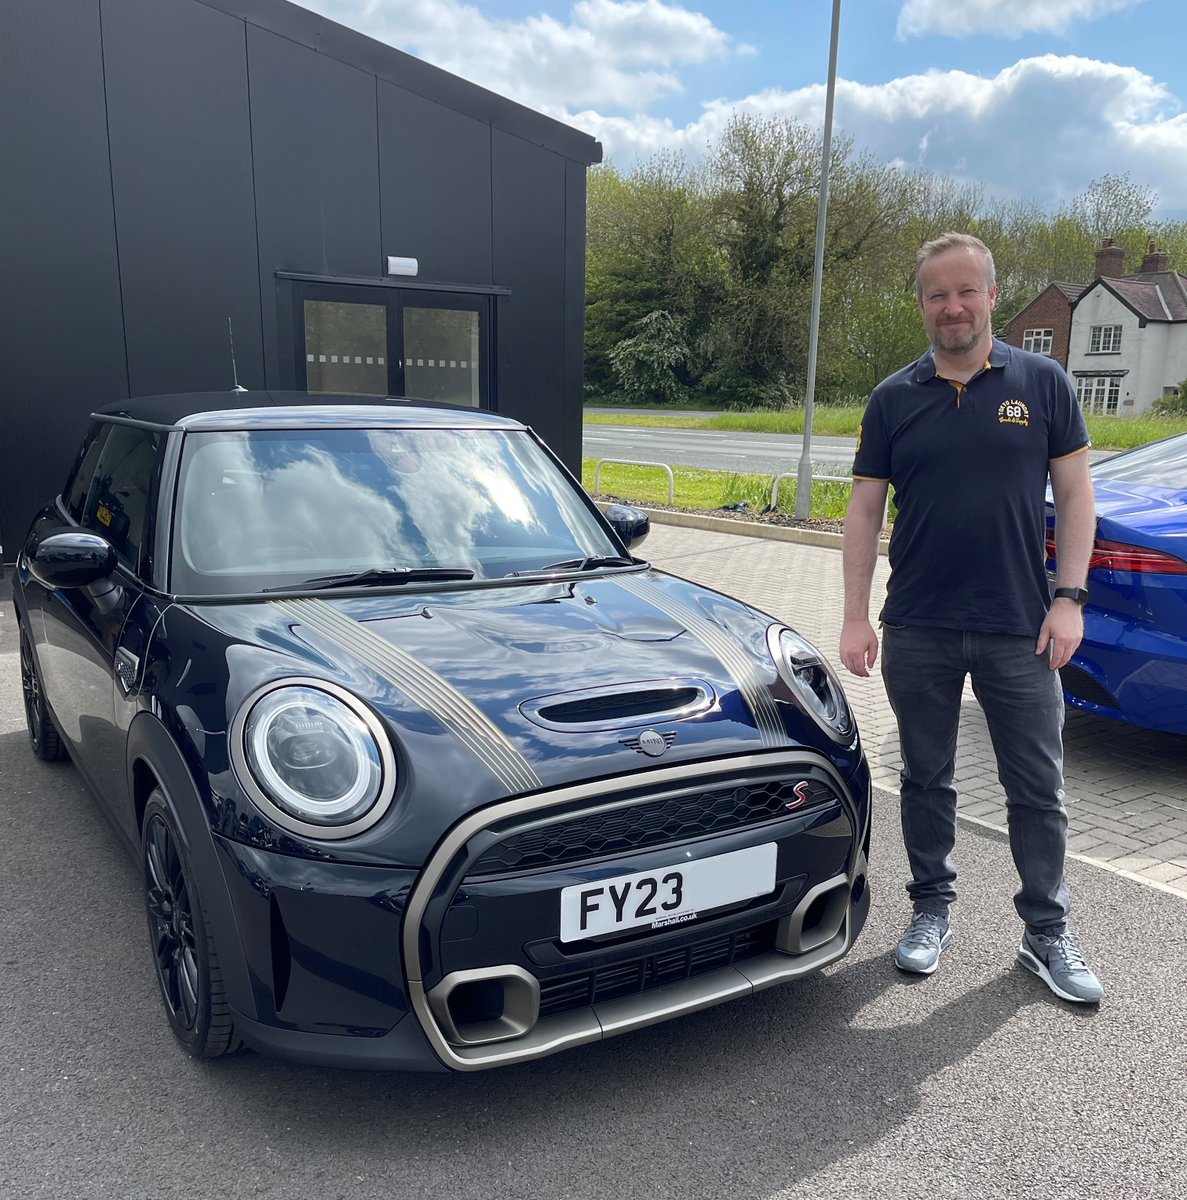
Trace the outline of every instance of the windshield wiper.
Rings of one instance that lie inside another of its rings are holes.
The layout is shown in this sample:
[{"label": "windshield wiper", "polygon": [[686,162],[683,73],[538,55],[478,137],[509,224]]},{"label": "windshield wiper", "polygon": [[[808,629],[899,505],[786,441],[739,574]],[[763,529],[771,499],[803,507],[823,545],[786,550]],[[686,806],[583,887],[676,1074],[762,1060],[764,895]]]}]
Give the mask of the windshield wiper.
[{"label": "windshield wiper", "polygon": [[263,589],[268,592],[328,588],[332,587],[373,584],[401,584],[426,581],[449,580],[468,580],[474,578],[475,570],[463,567],[420,567],[416,568],[369,568],[361,571],[347,572],[312,578],[300,582]]},{"label": "windshield wiper", "polygon": [[624,566],[635,565],[635,559],[616,555],[591,555],[583,557],[576,557],[528,570],[509,572],[507,577],[517,577],[529,575],[544,574],[556,571],[567,570],[584,571],[609,566]]}]

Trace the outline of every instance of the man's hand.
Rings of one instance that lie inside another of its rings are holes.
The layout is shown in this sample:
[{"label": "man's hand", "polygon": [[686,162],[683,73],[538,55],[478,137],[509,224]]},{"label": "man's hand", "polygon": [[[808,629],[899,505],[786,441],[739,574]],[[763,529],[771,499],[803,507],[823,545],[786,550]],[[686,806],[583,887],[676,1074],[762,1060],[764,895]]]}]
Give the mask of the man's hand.
[{"label": "man's hand", "polygon": [[1084,630],[1083,613],[1080,605],[1067,597],[1054,600],[1040,629],[1036,649],[1036,655],[1049,654],[1049,668],[1055,670],[1068,663],[1082,639]]},{"label": "man's hand", "polygon": [[844,621],[840,642],[840,654],[843,664],[850,673],[867,678],[878,657],[878,638],[869,619],[852,619]]}]

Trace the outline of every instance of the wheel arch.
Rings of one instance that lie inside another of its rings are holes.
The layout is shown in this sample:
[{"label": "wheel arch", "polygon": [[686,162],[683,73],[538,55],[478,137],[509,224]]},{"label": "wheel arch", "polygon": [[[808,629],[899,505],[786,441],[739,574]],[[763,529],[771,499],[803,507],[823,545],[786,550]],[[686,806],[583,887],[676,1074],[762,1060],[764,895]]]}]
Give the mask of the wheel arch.
[{"label": "wheel arch", "polygon": [[152,794],[159,789],[184,844],[219,955],[227,999],[235,1010],[254,1017],[256,1009],[250,975],[235,914],[219,859],[214,836],[198,784],[171,734],[153,714],[143,711],[130,725],[127,747],[127,759],[139,852],[145,810]]}]

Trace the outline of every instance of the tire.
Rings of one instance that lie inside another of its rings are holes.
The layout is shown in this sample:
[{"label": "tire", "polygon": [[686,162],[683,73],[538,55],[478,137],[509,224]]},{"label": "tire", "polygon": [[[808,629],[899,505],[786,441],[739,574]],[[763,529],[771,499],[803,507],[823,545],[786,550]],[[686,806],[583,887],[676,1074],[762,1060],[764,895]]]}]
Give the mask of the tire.
[{"label": "tire", "polygon": [[26,720],[31,748],[36,757],[47,762],[60,761],[66,757],[66,749],[47,707],[30,640],[22,624],[19,637],[21,682]]},{"label": "tire", "polygon": [[192,865],[162,791],[156,788],[148,799],[142,825],[142,864],[150,946],[160,991],[172,1031],[184,1048],[195,1057],[212,1058],[231,1053],[241,1047],[229,1010],[214,940],[208,928]]}]

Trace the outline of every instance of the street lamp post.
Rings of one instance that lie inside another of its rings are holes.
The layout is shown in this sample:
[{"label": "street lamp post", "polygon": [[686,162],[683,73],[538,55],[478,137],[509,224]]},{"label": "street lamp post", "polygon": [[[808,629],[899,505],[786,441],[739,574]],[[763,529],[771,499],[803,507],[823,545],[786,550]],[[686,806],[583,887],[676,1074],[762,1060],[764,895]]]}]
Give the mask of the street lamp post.
[{"label": "street lamp post", "polygon": [[822,147],[821,181],[819,195],[810,322],[810,334],[802,450],[797,472],[796,519],[810,518],[812,479],[811,441],[818,348],[825,234],[826,230],[832,129],[841,0],[833,0],[829,63]]}]

